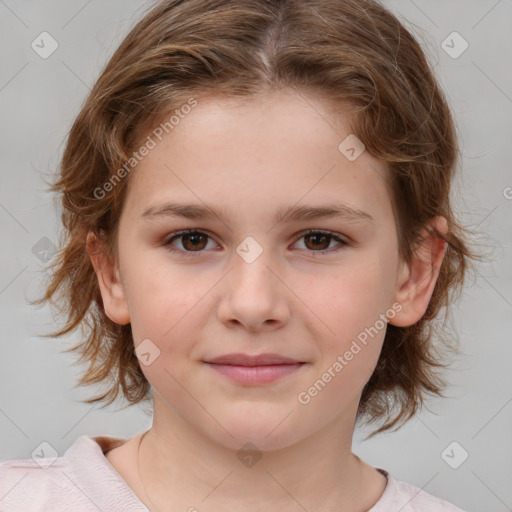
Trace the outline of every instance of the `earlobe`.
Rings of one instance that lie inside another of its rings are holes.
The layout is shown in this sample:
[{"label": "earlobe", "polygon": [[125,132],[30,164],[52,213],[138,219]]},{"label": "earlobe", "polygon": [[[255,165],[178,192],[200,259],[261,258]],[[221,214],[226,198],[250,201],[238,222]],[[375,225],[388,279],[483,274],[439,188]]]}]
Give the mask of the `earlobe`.
[{"label": "earlobe", "polygon": [[130,319],[124,287],[121,278],[119,270],[115,264],[110,260],[102,249],[102,246],[96,234],[89,232],[87,236],[86,249],[89,255],[97,277],[105,311],[109,319],[118,324],[123,325],[130,323]]},{"label": "earlobe", "polygon": [[397,290],[395,296],[395,301],[401,304],[402,308],[389,323],[401,327],[406,327],[417,323],[424,315],[429,303],[437,281],[442,262],[446,253],[447,243],[432,232],[435,226],[439,232],[446,236],[448,229],[447,220],[443,217],[437,217],[429,224],[428,229],[423,229],[417,246],[410,263],[402,262],[397,283]]}]

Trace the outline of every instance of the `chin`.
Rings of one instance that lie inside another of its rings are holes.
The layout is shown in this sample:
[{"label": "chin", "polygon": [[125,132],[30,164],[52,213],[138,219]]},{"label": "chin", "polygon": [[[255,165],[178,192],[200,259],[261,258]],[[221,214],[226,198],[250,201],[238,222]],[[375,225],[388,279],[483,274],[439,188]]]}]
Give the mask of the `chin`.
[{"label": "chin", "polygon": [[[243,448],[247,443],[251,443],[260,451],[267,451],[283,449],[291,445],[300,440],[301,436],[297,429],[290,426],[285,419],[286,415],[278,417],[274,415],[270,415],[266,418],[261,415],[254,414],[245,418],[244,421],[240,421],[240,416],[232,422],[222,422],[222,424],[229,434],[223,429],[219,432],[220,436],[209,436],[220,444],[237,451]],[[257,421],[251,421],[251,418],[258,417]]]}]

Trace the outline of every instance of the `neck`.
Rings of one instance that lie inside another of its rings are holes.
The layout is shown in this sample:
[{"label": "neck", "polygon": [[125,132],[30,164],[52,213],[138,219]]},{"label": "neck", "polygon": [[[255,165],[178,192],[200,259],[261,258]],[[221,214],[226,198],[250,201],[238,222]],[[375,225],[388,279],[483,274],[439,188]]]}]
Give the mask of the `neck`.
[{"label": "neck", "polygon": [[[176,510],[232,510],[256,511],[274,509],[296,511],[301,507],[311,512],[316,510],[329,511],[344,509],[367,510],[378,500],[385,486],[385,479],[351,452],[352,428],[340,429],[340,423],[335,421],[308,438],[280,449],[265,451],[244,447],[244,451],[228,448],[203,435],[178,417],[155,399],[155,414],[152,428],[145,433],[139,446],[138,463],[139,477],[149,505],[156,512]],[[353,419],[348,424],[353,426]]]}]

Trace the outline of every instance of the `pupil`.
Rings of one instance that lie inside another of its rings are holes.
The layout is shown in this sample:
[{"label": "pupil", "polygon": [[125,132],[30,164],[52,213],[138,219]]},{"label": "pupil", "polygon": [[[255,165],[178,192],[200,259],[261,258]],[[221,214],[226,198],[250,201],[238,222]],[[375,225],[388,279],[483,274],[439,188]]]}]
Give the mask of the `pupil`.
[{"label": "pupil", "polygon": [[[184,244],[185,247],[195,249],[193,248],[198,249],[197,244],[199,240],[203,235],[202,235],[198,233],[192,233],[194,234],[190,234],[184,235],[185,240],[189,240],[192,239],[192,246],[194,247],[188,247],[189,244],[185,243]],[[199,249],[203,248],[204,247],[199,247]]]},{"label": "pupil", "polygon": [[[315,239],[316,242],[318,242],[318,238],[323,239],[324,241],[328,240],[328,235],[322,234],[311,234],[313,235],[308,235],[308,238],[312,238]],[[319,248],[321,249],[326,249],[329,245],[329,243],[326,244],[328,245],[322,244],[325,246],[321,247]]]}]

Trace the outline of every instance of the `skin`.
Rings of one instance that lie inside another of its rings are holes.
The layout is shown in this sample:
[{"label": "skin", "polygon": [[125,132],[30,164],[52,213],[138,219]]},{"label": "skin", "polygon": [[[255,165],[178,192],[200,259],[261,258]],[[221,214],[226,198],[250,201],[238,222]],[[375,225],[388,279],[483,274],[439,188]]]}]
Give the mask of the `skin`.
[{"label": "skin", "polygon": [[[402,308],[389,322],[401,326],[413,325],[422,317],[428,305],[446,247],[442,240],[427,236],[410,265],[399,260],[397,234],[389,194],[385,181],[386,165],[364,152],[352,163],[337,148],[350,133],[349,114],[334,115],[321,98],[288,90],[264,93],[250,100],[204,99],[133,170],[118,230],[119,262],[112,262],[92,249],[95,237],[89,233],[88,248],[98,279],[107,316],[119,324],[131,323],[135,347],[148,338],[161,354],[142,370],[154,389],[154,421],[141,446],[139,463],[143,487],[136,470],[137,436],[107,454],[107,458],[145,504],[163,510],[229,511],[300,510],[300,505],[309,511],[367,510],[378,501],[387,485],[384,477],[350,451],[360,393],[376,366],[385,333],[385,327],[306,405],[299,403],[298,394],[309,389],[361,333],[396,303]],[[252,386],[238,384],[212,370],[202,361],[231,352],[260,353],[275,352],[307,363],[294,373],[269,384]],[[274,223],[274,210],[298,204],[324,205],[330,202],[343,203],[371,214],[373,222],[333,218]],[[144,209],[169,201],[178,201],[226,209],[230,216],[222,220],[190,220],[170,217],[142,218]],[[264,250],[251,264],[238,255],[235,248],[250,234]],[[250,440],[263,456],[253,467],[244,466],[236,452]],[[172,246],[182,253],[172,253],[164,244],[175,231],[192,228],[206,232],[207,239],[175,238]],[[349,243],[343,246],[335,239],[309,240],[302,232],[309,229],[330,231]],[[431,219],[443,233],[447,230],[445,218]]]}]

